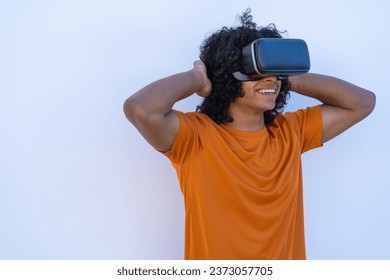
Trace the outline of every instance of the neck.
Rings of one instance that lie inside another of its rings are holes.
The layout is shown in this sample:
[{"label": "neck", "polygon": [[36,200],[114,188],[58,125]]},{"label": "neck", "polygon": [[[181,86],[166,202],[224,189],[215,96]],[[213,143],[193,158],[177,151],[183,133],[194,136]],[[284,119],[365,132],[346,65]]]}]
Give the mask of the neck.
[{"label": "neck", "polygon": [[263,129],[265,127],[264,116],[262,112],[258,114],[231,114],[232,118],[233,118],[233,122],[230,122],[224,124],[239,131],[252,132],[259,131]]}]

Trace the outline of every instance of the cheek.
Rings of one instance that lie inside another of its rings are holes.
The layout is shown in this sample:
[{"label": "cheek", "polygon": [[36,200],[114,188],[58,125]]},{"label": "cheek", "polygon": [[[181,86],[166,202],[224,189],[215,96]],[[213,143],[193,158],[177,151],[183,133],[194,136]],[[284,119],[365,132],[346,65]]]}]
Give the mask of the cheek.
[{"label": "cheek", "polygon": [[245,82],[242,82],[241,85],[241,90],[243,94],[248,94],[252,93],[255,86],[257,82],[249,81]]},{"label": "cheek", "polygon": [[244,95],[248,93],[249,91],[249,90],[248,86],[245,86],[245,84],[242,84],[241,89],[242,95]]}]

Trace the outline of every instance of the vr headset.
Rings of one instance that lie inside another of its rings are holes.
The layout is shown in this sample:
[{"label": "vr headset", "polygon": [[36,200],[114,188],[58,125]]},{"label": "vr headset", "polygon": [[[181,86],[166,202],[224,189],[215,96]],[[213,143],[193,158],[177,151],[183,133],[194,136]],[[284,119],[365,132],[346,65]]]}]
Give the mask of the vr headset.
[{"label": "vr headset", "polygon": [[265,38],[260,38],[245,46],[242,50],[242,58],[243,72],[238,71],[233,73],[233,75],[237,80],[244,81],[253,81],[261,79],[268,76],[292,76],[307,73],[310,68],[310,61],[308,48],[306,42],[300,39]]}]

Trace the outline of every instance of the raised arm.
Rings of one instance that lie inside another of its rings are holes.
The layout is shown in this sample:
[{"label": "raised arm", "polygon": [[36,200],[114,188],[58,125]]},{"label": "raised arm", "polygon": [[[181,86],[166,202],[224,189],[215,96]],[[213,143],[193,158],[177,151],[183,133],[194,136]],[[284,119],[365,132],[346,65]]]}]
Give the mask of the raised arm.
[{"label": "raised arm", "polygon": [[306,96],[312,97],[322,102],[323,133],[322,140],[322,144],[338,135],[363,119],[371,113],[375,106],[375,102],[376,98],[374,93],[342,80],[333,77],[322,75],[309,73],[303,75],[290,77],[291,90]]},{"label": "raised arm", "polygon": [[126,117],[138,130],[147,141],[156,149],[160,151],[166,151],[170,149],[179,129],[180,124],[177,116],[172,110],[173,105],[178,101],[191,95],[195,92],[202,96],[207,96],[211,90],[211,84],[207,77],[206,68],[202,61],[196,61],[192,70],[174,75],[154,82],[143,88],[126,100],[123,107]]}]

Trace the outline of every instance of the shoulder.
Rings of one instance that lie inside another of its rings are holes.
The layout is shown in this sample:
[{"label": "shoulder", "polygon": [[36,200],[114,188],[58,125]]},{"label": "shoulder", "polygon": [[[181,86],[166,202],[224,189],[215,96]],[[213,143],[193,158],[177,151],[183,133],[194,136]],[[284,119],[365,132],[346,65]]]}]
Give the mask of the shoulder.
[{"label": "shoulder", "polygon": [[209,128],[212,126],[217,125],[211,118],[204,114],[196,112],[183,112],[175,110],[173,110],[176,114],[178,117],[180,121],[180,127],[187,126],[200,129],[205,128]]},{"label": "shoulder", "polygon": [[188,160],[195,157],[201,153],[209,138],[210,131],[212,126],[216,125],[208,116],[200,113],[194,112],[188,112],[186,113],[179,111],[174,110],[174,113],[177,115],[180,122],[179,130],[174,141],[172,146],[170,150],[163,153],[173,162],[176,163],[183,163]]},{"label": "shoulder", "polygon": [[285,134],[295,135],[299,139],[302,153],[311,149],[322,146],[321,137],[322,139],[322,118],[321,107],[322,106],[318,105],[313,107],[309,107],[293,112],[288,112],[284,114],[279,115],[274,121],[275,124],[273,125],[274,129],[279,129]]}]

